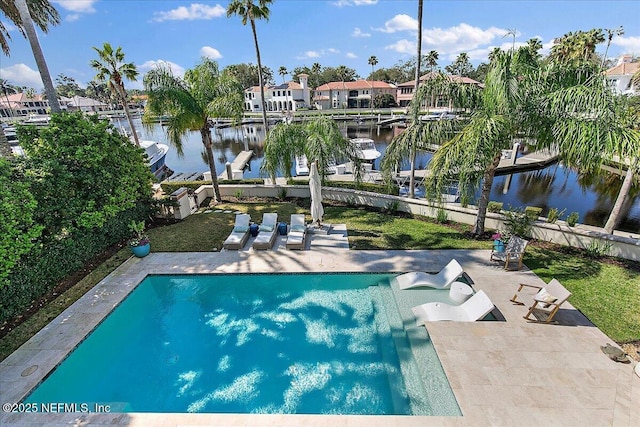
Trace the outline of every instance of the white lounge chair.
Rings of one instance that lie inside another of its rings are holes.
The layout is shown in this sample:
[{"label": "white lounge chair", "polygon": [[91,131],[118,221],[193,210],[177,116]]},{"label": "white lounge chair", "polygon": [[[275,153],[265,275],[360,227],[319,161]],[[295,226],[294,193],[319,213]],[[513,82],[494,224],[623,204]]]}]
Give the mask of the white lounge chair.
[{"label": "white lounge chair", "polygon": [[398,285],[400,289],[408,289],[418,287],[429,287],[439,289],[448,289],[452,283],[464,273],[463,268],[454,258],[439,272],[437,274],[433,274],[422,272],[411,272],[399,275],[393,279]]},{"label": "white lounge chair", "polygon": [[427,322],[438,321],[447,321],[470,322],[479,320],[483,318],[494,309],[494,305],[484,291],[480,290],[462,304],[458,306],[437,302],[426,303],[412,308],[418,326],[423,325]]},{"label": "white lounge chair", "polygon": [[235,222],[234,227],[231,233],[224,242],[223,245],[224,248],[230,250],[239,250],[243,248],[249,237],[250,232],[249,228],[250,222],[250,216],[247,214],[237,214],[235,218]]},{"label": "white lounge chair", "polygon": [[286,249],[296,250],[300,250],[304,249],[306,233],[305,216],[304,214],[292,214],[291,217],[290,230],[287,238],[286,245]]},{"label": "white lounge chair", "polygon": [[277,234],[277,213],[264,213],[263,216],[262,223],[260,224],[259,233],[253,243],[252,247],[257,250],[266,250],[271,248],[275,242],[275,238]]}]

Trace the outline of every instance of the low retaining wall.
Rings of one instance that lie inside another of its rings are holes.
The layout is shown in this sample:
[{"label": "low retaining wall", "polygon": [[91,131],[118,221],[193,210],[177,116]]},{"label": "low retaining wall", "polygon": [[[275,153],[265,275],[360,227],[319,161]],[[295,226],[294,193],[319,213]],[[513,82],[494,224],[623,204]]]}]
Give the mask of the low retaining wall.
[{"label": "low retaining wall", "polygon": [[[640,262],[640,240],[629,233],[629,237],[620,234],[624,233],[609,234],[602,232],[600,228],[579,224],[570,228],[563,220],[552,224],[539,220],[534,223],[532,230],[532,238],[578,248],[585,249],[593,245],[610,246],[608,254],[612,256]],[[471,225],[475,223],[477,210],[472,208],[464,208],[457,204],[445,204],[441,207],[432,205],[426,200],[414,199],[398,196],[386,195],[356,190],[331,187],[322,187],[322,194],[324,199],[332,200],[352,204],[384,208],[397,203],[397,210],[417,215],[435,218],[440,209],[447,211],[448,219],[452,221]],[[270,197],[275,198],[281,196],[283,189],[286,189],[286,197],[310,198],[309,186],[289,185],[274,186],[266,185],[220,185],[221,196],[237,196],[241,191],[242,197]],[[499,214],[486,212],[485,229],[504,229],[504,217]],[[203,200],[207,197],[213,197],[213,186],[207,185],[199,187],[196,191],[199,200]]]}]

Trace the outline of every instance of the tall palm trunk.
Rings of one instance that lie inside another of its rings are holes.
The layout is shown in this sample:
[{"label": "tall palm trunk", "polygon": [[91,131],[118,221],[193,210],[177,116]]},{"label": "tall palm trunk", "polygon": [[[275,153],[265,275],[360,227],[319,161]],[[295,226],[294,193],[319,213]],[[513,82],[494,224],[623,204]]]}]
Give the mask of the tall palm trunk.
[{"label": "tall palm trunk", "polygon": [[501,159],[501,152],[494,157],[492,165],[485,172],[482,185],[480,198],[479,198],[477,207],[478,211],[472,233],[475,235],[480,235],[484,233],[484,227],[486,215],[491,189],[495,174]]},{"label": "tall palm trunk", "polygon": [[258,67],[258,72],[260,89],[263,121],[263,125],[265,129],[265,134],[268,133],[268,125],[266,107],[266,103],[264,89],[264,84],[262,70],[261,60],[256,30],[254,18],[250,20],[253,35],[256,52]]},{"label": "tall palm trunk", "polygon": [[18,10],[27,38],[29,41],[45,89],[45,93],[52,113],[60,113],[61,109],[52,81],[45,58],[41,49],[29,10],[27,4],[26,0],[15,0],[15,4]]},{"label": "tall palm trunk", "polygon": [[621,212],[632,185],[635,167],[632,163],[628,168],[622,185],[609,217],[604,227],[605,232],[612,234],[620,219],[620,214]]},{"label": "tall palm trunk", "polygon": [[221,197],[218,180],[214,157],[212,149],[212,137],[210,128],[207,122],[205,125],[200,131],[210,169],[211,176],[214,193],[214,197],[216,202],[220,202],[222,200]]},{"label": "tall palm trunk", "polygon": [[126,94],[124,87],[121,81],[120,83],[116,83],[117,89],[122,102],[126,117],[128,122],[135,142],[138,147],[140,147],[140,143],[131,115],[128,105]]},{"label": "tall palm trunk", "polygon": [[[417,48],[417,58],[415,78],[414,93],[412,100],[418,102],[417,96],[420,80],[421,47],[422,29],[423,0],[418,0],[418,25]],[[412,140],[411,144],[410,155],[411,158],[410,163],[410,167],[409,198],[415,198],[415,162],[417,149],[415,140]],[[419,123],[420,118],[419,113],[420,110],[419,105],[414,105],[413,108],[414,113],[413,118],[415,124]]]}]

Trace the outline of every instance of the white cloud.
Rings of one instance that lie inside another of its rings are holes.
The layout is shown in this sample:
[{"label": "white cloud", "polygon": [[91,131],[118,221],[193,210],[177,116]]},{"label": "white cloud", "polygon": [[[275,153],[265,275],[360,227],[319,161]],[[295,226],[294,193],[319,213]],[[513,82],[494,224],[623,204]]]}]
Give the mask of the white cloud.
[{"label": "white cloud", "polygon": [[174,75],[179,77],[183,77],[186,69],[172,62],[164,60],[149,60],[142,64],[137,66],[137,68],[141,75],[142,75],[156,66],[160,65],[167,66],[171,69]]},{"label": "white cloud", "polygon": [[328,48],[326,49],[321,49],[320,51],[310,50],[305,52],[301,55],[297,56],[296,59],[303,60],[313,58],[317,58],[325,56],[332,54],[337,54],[341,52],[337,49],[333,48]]},{"label": "white cloud", "polygon": [[371,37],[371,34],[362,32],[360,28],[356,27],[352,33],[352,37],[360,38],[365,37]]},{"label": "white cloud", "polygon": [[319,52],[315,51],[307,51],[302,55],[298,56],[297,59],[320,58],[319,57],[321,56]]},{"label": "white cloud", "polygon": [[423,46],[435,49],[441,54],[454,54],[479,49],[490,44],[498,37],[503,37],[509,30],[492,27],[485,29],[471,26],[465,23],[462,23],[456,26],[444,29],[438,28],[427,29],[423,31]]},{"label": "white cloud", "polygon": [[81,13],[94,13],[95,11],[93,4],[97,2],[97,0],[52,0],[53,3],[58,4],[64,9],[72,12]]},{"label": "white cloud", "polygon": [[181,6],[175,9],[168,11],[155,12],[153,21],[160,22],[170,20],[208,20],[226,15],[226,9],[217,3],[215,6],[204,5],[206,4],[193,3],[189,7]]},{"label": "white cloud", "polygon": [[345,56],[350,59],[356,59],[357,57],[357,55],[351,52],[347,52]]},{"label": "white cloud", "polygon": [[402,39],[393,44],[389,45],[384,48],[387,50],[392,50],[398,52],[398,53],[415,55],[417,50],[417,46],[415,41],[411,41],[404,39]]},{"label": "white cloud", "polygon": [[615,37],[612,41],[612,45],[621,46],[625,51],[624,53],[632,53],[637,55],[640,54],[640,37],[626,37],[623,36],[619,37]]},{"label": "white cloud", "polygon": [[200,50],[200,55],[206,57],[216,60],[221,58],[223,57],[221,53],[216,49],[212,47],[208,46],[203,46]]},{"label": "white cloud", "polygon": [[374,5],[379,1],[377,0],[339,0],[332,3],[333,5],[338,7],[349,6],[361,6]]},{"label": "white cloud", "polygon": [[66,22],[73,22],[77,21],[80,17],[80,14],[70,14],[66,16],[65,19]]},{"label": "white cloud", "polygon": [[32,69],[27,65],[20,63],[4,68],[0,68],[0,77],[6,80],[13,85],[31,87],[38,90],[43,88],[42,80],[38,71]]},{"label": "white cloud", "polygon": [[385,28],[378,28],[375,30],[387,33],[393,33],[401,31],[418,31],[418,24],[417,20],[405,14],[400,14],[385,22]]}]

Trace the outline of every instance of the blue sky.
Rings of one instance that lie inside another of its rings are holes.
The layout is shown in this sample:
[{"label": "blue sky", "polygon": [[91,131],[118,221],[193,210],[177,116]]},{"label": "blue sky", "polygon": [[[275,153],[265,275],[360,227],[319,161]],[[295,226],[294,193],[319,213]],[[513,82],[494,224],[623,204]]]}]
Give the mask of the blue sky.
[{"label": "blue sky", "polygon": [[[203,55],[215,59],[222,67],[239,63],[257,63],[250,26],[243,26],[238,17],[226,18],[227,1],[95,0],[51,0],[60,13],[63,22],[47,34],[37,33],[53,79],[61,73],[74,78],[83,88],[95,75],[88,62],[97,56],[92,48],[107,42],[123,48],[127,61],[135,63],[142,75],[160,61],[167,61],[178,74],[194,66]],[[374,54],[379,60],[377,67],[390,67],[415,55],[417,30],[417,0],[275,0],[271,6],[270,20],[256,22],[263,64],[273,69],[277,83],[282,79],[277,73],[280,66],[286,66],[288,70],[317,62],[324,66],[346,65],[365,77],[372,71],[367,59]],[[504,35],[510,30],[517,30],[516,44],[534,37],[540,38],[547,53],[555,38],[572,31],[600,28],[615,29],[623,25],[625,35],[613,38],[608,57],[629,53],[640,55],[640,2],[608,0],[535,1],[425,0],[423,20],[423,51],[437,50],[440,55],[439,65],[443,67],[451,63],[460,52],[467,52],[475,65],[486,60],[488,52],[497,46],[510,47],[513,39]],[[41,89],[42,85],[28,42],[0,16],[11,32],[11,57],[0,54],[0,77],[12,83]],[[135,82],[126,82],[126,88],[142,88],[142,78]],[[598,48],[603,53],[605,44]]]}]

